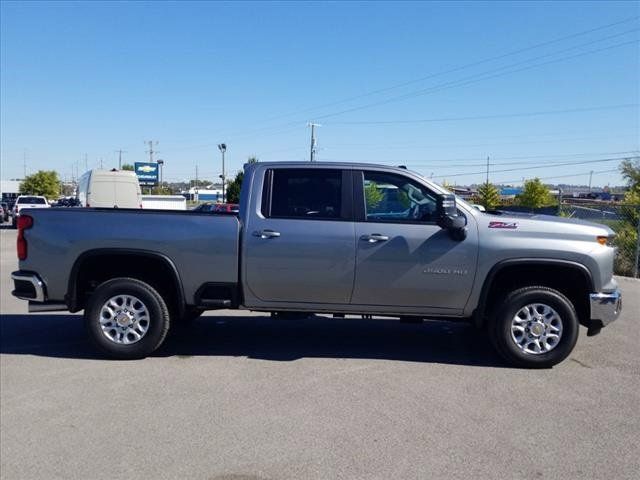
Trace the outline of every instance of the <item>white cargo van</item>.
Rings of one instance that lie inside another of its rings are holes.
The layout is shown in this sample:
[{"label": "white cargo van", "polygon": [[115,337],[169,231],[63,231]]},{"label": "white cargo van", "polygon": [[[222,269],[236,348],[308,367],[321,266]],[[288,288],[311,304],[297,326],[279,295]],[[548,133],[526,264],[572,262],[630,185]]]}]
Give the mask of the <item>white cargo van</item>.
[{"label": "white cargo van", "polygon": [[115,170],[104,170],[94,169],[87,172],[80,178],[78,186],[78,199],[81,206],[86,207],[113,208],[142,208],[141,190],[137,176],[133,171]]}]

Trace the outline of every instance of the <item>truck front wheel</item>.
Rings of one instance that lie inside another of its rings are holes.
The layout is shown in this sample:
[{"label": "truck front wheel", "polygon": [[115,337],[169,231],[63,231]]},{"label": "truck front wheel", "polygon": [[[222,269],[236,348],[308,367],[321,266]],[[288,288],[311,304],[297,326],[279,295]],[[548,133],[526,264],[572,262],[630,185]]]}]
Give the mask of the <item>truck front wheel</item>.
[{"label": "truck front wheel", "polygon": [[131,278],[116,278],[107,281],[98,286],[89,299],[85,311],[85,325],[89,335],[95,344],[109,356],[118,359],[132,359],[143,358],[155,351],[165,339],[170,325],[170,314],[165,302],[156,290],[145,282]]},{"label": "truck front wheel", "polygon": [[489,325],[489,335],[497,351],[510,365],[528,368],[549,368],[565,359],[572,351],[577,341],[579,328],[578,318],[574,306],[563,294],[553,289],[541,286],[531,286],[516,290],[510,293],[491,315]]}]

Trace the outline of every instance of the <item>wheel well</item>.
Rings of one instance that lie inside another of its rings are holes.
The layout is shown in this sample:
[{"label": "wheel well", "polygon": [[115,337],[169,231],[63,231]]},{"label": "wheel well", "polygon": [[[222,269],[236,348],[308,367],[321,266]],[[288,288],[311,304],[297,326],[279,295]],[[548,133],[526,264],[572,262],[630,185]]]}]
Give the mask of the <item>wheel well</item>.
[{"label": "wheel well", "polygon": [[68,292],[70,308],[71,311],[77,311],[84,308],[87,300],[98,285],[110,279],[120,277],[135,278],[151,285],[162,297],[171,311],[183,312],[184,308],[184,297],[182,287],[177,273],[172,263],[164,257],[151,254],[134,252],[130,253],[101,253],[89,254],[78,259],[72,270]]},{"label": "wheel well", "polygon": [[490,283],[483,294],[483,300],[479,315],[476,316],[476,322],[483,323],[487,314],[510,292],[523,287],[538,285],[555,289],[567,297],[575,307],[579,319],[582,324],[588,325],[590,314],[589,295],[592,290],[592,283],[589,274],[579,267],[566,264],[514,264],[503,267],[489,279]]}]

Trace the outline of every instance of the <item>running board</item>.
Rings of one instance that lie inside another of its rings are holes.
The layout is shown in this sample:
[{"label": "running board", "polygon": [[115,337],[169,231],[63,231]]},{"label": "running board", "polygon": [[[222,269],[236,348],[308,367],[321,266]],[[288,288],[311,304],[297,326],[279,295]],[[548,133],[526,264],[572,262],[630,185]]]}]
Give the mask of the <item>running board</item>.
[{"label": "running board", "polygon": [[28,312],[33,313],[41,312],[58,311],[64,311],[68,310],[67,304],[62,302],[38,302],[28,301]]},{"label": "running board", "polygon": [[230,308],[232,305],[232,301],[229,299],[200,299],[199,305],[204,307],[223,308]]}]

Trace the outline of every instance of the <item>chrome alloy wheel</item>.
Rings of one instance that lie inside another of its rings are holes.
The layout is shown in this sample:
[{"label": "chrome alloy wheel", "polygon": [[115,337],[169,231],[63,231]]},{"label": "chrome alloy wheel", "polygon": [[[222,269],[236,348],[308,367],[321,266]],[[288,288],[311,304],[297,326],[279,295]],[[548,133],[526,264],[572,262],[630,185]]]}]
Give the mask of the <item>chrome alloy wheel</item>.
[{"label": "chrome alloy wheel", "polygon": [[145,304],[137,298],[133,296],[124,294],[112,297],[103,304],[100,311],[100,326],[105,337],[116,344],[132,344],[137,342],[143,338],[147,332],[150,324],[150,319],[149,312]]},{"label": "chrome alloy wheel", "polygon": [[539,303],[535,303],[526,305],[519,310],[512,319],[511,328],[511,338],[519,348],[526,353],[536,355],[546,353],[554,349],[560,341],[562,335],[563,327],[561,316],[554,309],[547,305]]}]

